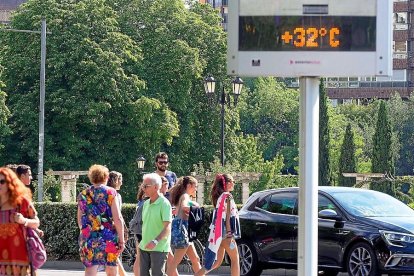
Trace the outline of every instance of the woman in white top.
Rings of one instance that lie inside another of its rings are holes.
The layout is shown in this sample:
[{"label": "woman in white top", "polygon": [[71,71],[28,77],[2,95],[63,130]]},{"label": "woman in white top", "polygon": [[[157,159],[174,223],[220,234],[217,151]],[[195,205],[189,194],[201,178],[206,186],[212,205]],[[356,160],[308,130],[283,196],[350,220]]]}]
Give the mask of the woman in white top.
[{"label": "woman in white top", "polygon": [[[122,182],[122,174],[116,171],[111,171],[110,173],[109,171],[109,176],[107,184],[107,186],[114,188],[117,192],[117,194],[115,200],[119,207],[119,210],[121,210],[122,204],[122,199],[121,195],[119,191],[123,183]],[[117,261],[118,270],[120,275],[121,276],[126,276],[127,274],[122,264],[122,262],[120,258]],[[122,224],[125,225],[122,215],[121,216],[122,220]]]}]

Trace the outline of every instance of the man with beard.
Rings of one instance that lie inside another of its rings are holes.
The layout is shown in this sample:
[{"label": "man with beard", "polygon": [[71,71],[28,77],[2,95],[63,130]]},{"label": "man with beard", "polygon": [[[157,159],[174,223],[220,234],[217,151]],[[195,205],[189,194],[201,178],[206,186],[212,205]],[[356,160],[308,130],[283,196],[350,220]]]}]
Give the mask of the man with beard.
[{"label": "man with beard", "polygon": [[166,194],[165,192],[165,196],[168,200],[169,198],[169,192],[168,192],[174,185],[176,183],[177,177],[175,173],[166,169],[169,167],[169,162],[167,153],[163,152],[159,152],[156,156],[155,159],[155,163],[156,169],[155,173],[156,173],[160,176],[164,176],[168,181],[168,188]]}]

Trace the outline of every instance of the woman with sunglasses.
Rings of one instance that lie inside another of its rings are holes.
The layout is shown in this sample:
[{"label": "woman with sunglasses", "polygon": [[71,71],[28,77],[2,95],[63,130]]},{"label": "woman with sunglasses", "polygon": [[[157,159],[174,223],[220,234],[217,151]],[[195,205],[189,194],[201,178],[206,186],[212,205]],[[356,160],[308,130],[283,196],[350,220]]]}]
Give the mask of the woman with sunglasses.
[{"label": "woman with sunglasses", "polygon": [[34,229],[38,228],[40,223],[35,209],[31,201],[31,193],[19,179],[15,173],[10,169],[3,167],[0,170],[0,250],[1,254],[0,271],[0,275],[14,275],[12,276],[30,275],[31,271],[24,233],[24,227],[29,227]]},{"label": "woman with sunglasses", "polygon": [[[178,179],[177,183],[175,185],[171,190],[171,204],[176,207],[176,217],[173,219],[171,233],[172,231],[171,245],[175,250],[173,260],[167,267],[167,275],[172,276],[186,253],[189,258],[194,272],[197,272],[201,269],[200,260],[193,244],[188,241],[188,223],[190,208],[190,206],[199,206],[197,202],[191,200],[195,198],[198,184],[197,180],[191,176],[186,176]],[[180,238],[184,238],[183,235],[180,235],[183,225],[187,232],[187,238],[185,241]]]},{"label": "woman with sunglasses", "polygon": [[240,272],[239,255],[237,245],[234,239],[239,239],[241,236],[239,216],[236,204],[231,193],[234,189],[235,184],[232,176],[228,174],[217,174],[213,183],[211,193],[212,203],[215,208],[212,221],[210,227],[210,232],[204,258],[205,260],[204,266],[195,276],[203,275],[212,270],[219,267],[223,261],[225,252],[227,253],[231,261],[231,276],[239,276]]}]

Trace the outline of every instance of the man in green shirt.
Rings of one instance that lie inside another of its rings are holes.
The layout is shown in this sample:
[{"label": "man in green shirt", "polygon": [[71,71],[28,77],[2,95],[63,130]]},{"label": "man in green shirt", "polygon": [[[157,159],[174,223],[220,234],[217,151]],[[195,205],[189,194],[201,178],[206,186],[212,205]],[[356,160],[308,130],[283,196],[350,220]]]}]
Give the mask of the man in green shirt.
[{"label": "man in green shirt", "polygon": [[149,270],[151,269],[151,276],[165,276],[165,267],[168,253],[170,249],[171,227],[172,215],[170,202],[159,191],[162,184],[161,177],[155,173],[145,174],[143,178],[143,186],[145,193],[149,198],[144,204],[142,214],[142,239],[140,243],[140,272],[141,276],[150,276]]}]

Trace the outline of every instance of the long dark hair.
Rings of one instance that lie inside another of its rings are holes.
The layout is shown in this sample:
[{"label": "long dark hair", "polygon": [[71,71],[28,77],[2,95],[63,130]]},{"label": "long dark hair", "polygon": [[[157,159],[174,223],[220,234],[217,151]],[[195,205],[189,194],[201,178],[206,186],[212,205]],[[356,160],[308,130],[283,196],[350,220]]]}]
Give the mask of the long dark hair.
[{"label": "long dark hair", "polygon": [[216,207],[217,201],[221,194],[226,191],[226,187],[228,182],[232,181],[231,175],[227,174],[217,174],[213,182],[213,183],[211,191],[211,198],[213,206]]},{"label": "long dark hair", "polygon": [[109,171],[109,176],[107,184],[107,186],[111,187],[115,189],[117,188],[117,183],[118,179],[122,178],[122,174],[116,171],[111,171],[110,173]]},{"label": "long dark hair", "polygon": [[197,183],[197,181],[194,177],[190,176],[183,176],[185,177],[180,177],[177,181],[177,183],[170,190],[170,199],[171,203],[173,206],[177,206],[179,202],[181,196],[185,193],[188,186],[188,185]]}]

